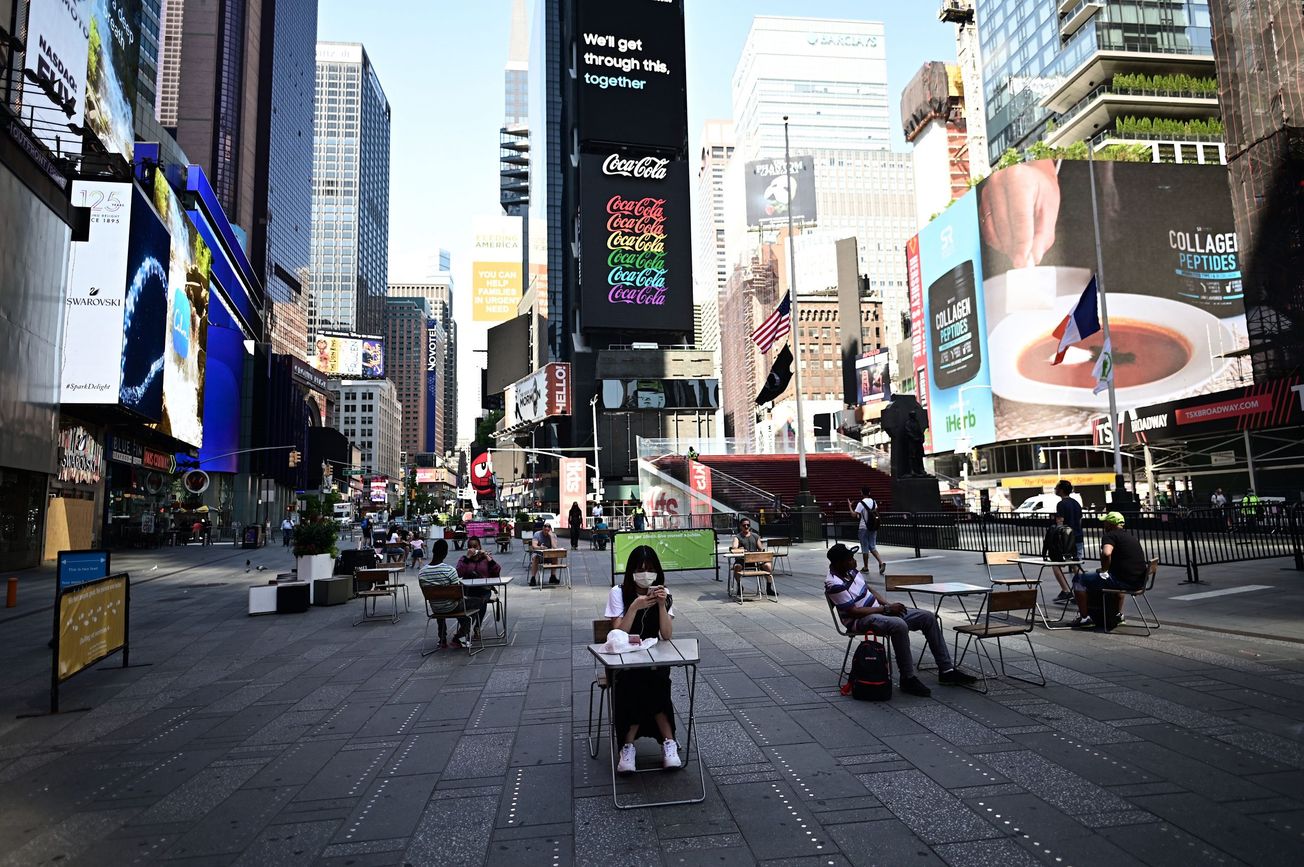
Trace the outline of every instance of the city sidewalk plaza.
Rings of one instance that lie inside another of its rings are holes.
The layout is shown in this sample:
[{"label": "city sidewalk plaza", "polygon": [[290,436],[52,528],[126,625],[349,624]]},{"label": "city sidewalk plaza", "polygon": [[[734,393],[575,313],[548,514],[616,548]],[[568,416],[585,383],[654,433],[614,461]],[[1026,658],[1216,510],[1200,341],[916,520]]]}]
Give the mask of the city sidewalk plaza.
[{"label": "city sidewalk plaza", "polygon": [[[64,684],[61,707],[89,711],[19,718],[48,709],[52,583],[49,571],[23,575],[18,608],[0,611],[0,864],[497,865],[1064,865],[1288,865],[1304,859],[1304,579],[1286,560],[1207,568],[1205,586],[1181,585],[1182,571],[1162,567],[1151,598],[1164,626],[1149,638],[1127,627],[1113,634],[1035,628],[1032,636],[1048,682],[1044,688],[997,677],[989,694],[937,685],[935,669],[921,671],[932,698],[896,694],[885,704],[839,696],[836,676],[846,642],[835,634],[822,591],[826,562],[822,543],[793,549],[794,576],[778,576],[780,600],[733,603],[711,573],[669,573],[677,638],[697,638],[701,655],[693,739],[683,771],[641,774],[620,783],[622,799],[656,800],[694,795],[702,757],[707,795],[701,804],[623,811],[614,808],[608,744],[591,760],[584,735],[594,660],[586,648],[610,587],[610,553],[579,550],[570,557],[574,589],[530,590],[516,541],[501,561],[510,575],[511,647],[420,655],[424,618],[418,593],[400,622],[354,625],[361,601],[295,615],[248,617],[247,588],[293,566],[286,549],[184,548],[116,555],[113,568],[133,574],[130,669],[115,656]],[[987,584],[978,554],[883,550],[891,572]],[[1027,676],[1032,661],[1021,638],[1005,644],[1005,661]],[[688,703],[682,668],[673,680],[682,742]],[[963,619],[952,598],[942,609],[948,642]],[[655,741],[642,740],[641,765],[657,761]]]}]

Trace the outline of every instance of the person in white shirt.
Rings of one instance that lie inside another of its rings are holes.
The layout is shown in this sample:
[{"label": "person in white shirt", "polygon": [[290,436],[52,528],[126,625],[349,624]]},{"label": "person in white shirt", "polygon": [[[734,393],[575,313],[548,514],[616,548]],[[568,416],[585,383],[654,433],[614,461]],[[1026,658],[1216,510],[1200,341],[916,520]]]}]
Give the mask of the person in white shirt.
[{"label": "person in white shirt", "polygon": [[[671,695],[670,667],[622,671],[612,687],[612,721],[622,745],[617,770],[622,774],[635,772],[636,749],[633,742],[641,735],[655,737],[662,742],[663,768],[672,769],[683,767],[675,740],[674,711]],[[654,550],[648,546],[638,546],[628,556],[623,584],[611,589],[604,616],[610,618],[612,627],[644,640],[654,638],[667,641],[673,638],[673,601],[665,586],[664,571]]]},{"label": "person in white shirt", "polygon": [[871,554],[878,563],[880,575],[886,573],[886,564],[877,550],[877,534],[879,523],[878,504],[870,495],[870,488],[866,486],[861,488],[862,498],[851,510],[858,516],[858,533],[864,570],[868,571]]}]

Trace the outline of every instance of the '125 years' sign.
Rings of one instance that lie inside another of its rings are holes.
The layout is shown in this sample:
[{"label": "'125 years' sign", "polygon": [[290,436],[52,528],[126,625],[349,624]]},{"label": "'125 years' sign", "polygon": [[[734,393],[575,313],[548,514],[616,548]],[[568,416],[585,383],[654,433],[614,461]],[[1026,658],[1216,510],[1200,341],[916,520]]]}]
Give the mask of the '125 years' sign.
[{"label": "'125 years' sign", "polygon": [[583,327],[644,331],[691,331],[692,325],[691,245],[687,172],[685,162],[656,156],[625,153],[583,155],[581,164],[583,245],[582,251]]}]

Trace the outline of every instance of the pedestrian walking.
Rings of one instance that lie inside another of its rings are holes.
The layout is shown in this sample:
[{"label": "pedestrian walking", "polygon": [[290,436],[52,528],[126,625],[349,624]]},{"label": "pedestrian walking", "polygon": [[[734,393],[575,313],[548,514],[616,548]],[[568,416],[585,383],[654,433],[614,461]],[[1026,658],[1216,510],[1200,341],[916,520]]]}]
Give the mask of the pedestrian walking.
[{"label": "pedestrian walking", "polygon": [[281,526],[283,537],[283,547],[289,547],[291,543],[294,527],[293,521],[287,515],[283,520]]},{"label": "pedestrian walking", "polygon": [[570,531],[570,538],[572,549],[574,550],[578,549],[580,533],[584,523],[584,514],[578,502],[573,502],[568,514],[568,524]]}]

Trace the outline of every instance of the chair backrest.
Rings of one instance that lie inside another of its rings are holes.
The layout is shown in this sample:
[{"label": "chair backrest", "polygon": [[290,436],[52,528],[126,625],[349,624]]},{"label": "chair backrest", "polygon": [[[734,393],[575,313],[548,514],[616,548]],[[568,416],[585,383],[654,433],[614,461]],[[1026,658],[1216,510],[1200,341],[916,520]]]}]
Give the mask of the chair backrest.
[{"label": "chair backrest", "polygon": [[451,584],[443,585],[419,584],[422,595],[427,603],[454,603],[464,610],[465,606],[463,585],[459,582]]},{"label": "chair backrest", "polygon": [[743,562],[744,566],[751,565],[772,564],[775,554],[771,551],[760,551],[758,552],[748,552],[743,555]]},{"label": "chair backrest", "polygon": [[835,626],[835,630],[841,635],[845,637],[851,637],[853,633],[842,622],[835,606],[831,599],[826,595],[825,598],[827,604]]},{"label": "chair backrest", "polygon": [[1000,551],[998,552],[987,552],[985,556],[987,566],[1005,565],[1009,565],[1022,556],[1019,551]]},{"label": "chair backrest", "polygon": [[934,583],[934,577],[930,575],[884,575],[885,585],[886,590],[895,590],[907,585],[918,585]]},{"label": "chair backrest", "polygon": [[363,584],[388,584],[391,577],[391,572],[387,570],[375,569],[366,569],[358,568],[354,574],[355,582]]},{"label": "chair backrest", "polygon": [[787,548],[791,546],[791,539],[787,537],[769,537],[766,541],[770,548]]},{"label": "chair backrest", "polygon": [[603,618],[601,619],[595,619],[592,623],[592,632],[593,644],[600,644],[605,643],[612,628],[611,618]]},{"label": "chair backrest", "polygon": [[[1018,590],[995,591],[987,595],[986,603],[987,621],[990,626],[990,616],[994,613],[1007,613],[1024,611],[1023,625],[1027,631],[1031,631],[1034,623],[1034,617],[1038,600],[1038,591],[1034,589]],[[1010,625],[1014,625],[1016,621],[1011,619]]]},{"label": "chair backrest", "polygon": [[1155,582],[1160,561],[1158,557],[1149,559],[1145,583],[1143,587],[1144,592],[1152,589]]}]

